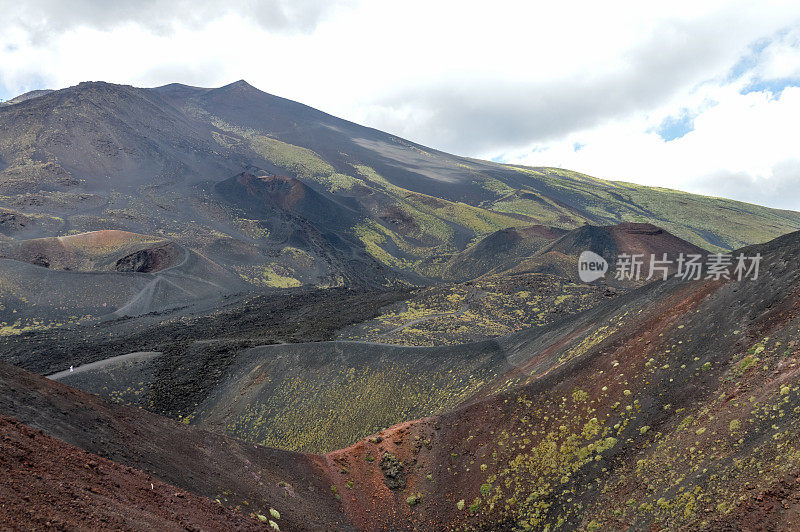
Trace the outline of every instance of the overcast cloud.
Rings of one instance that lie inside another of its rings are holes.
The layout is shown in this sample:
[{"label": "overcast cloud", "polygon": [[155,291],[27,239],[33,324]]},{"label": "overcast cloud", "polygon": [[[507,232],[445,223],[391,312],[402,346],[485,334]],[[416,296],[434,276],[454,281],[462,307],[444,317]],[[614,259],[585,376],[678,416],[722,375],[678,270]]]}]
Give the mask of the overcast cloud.
[{"label": "overcast cloud", "polygon": [[150,86],[176,82],[214,87],[243,78],[259,88],[445,151],[508,162],[565,167],[598,176],[730,197],[800,210],[800,6],[797,2],[675,1],[658,10],[645,2],[421,2],[289,0],[209,2],[181,0],[105,1],[101,0],[0,2],[0,99],[36,88],[59,88],[90,79]]},{"label": "overcast cloud", "polygon": [[67,31],[89,28],[109,31],[129,23],[134,23],[140,26],[143,30],[160,34],[171,34],[176,24],[198,28],[217,17],[231,13],[262,26],[265,30],[288,31],[312,31],[321,18],[336,4],[322,0],[227,0],[223,2],[210,0],[26,0],[25,2],[13,1],[1,1],[2,13],[7,25],[23,29],[34,43],[40,44]]}]

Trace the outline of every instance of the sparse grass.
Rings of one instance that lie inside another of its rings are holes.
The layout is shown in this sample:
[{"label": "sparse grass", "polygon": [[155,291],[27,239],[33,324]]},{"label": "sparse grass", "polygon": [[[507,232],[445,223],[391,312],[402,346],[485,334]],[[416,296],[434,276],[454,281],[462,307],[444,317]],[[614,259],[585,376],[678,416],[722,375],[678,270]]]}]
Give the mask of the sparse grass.
[{"label": "sparse grass", "polygon": [[[244,129],[228,124],[216,117],[210,117],[212,123],[217,127],[229,133],[237,135],[244,139],[251,149],[266,159],[281,167],[285,168],[299,177],[318,182],[324,185],[332,192],[351,189],[359,181],[351,176],[336,172],[332,165],[323,160],[320,156],[311,150],[284,142],[262,134],[254,130]],[[235,136],[218,134],[214,138],[224,147],[235,147],[241,143]]]},{"label": "sparse grass", "polygon": [[[397,422],[441,412],[460,403],[480,389],[492,377],[483,366],[484,359],[479,358],[454,366],[449,364],[436,371],[419,372],[401,363],[387,363],[375,368],[366,366],[339,369],[320,368],[320,377],[311,379],[291,375],[277,376],[271,393],[262,399],[251,398],[240,414],[229,418],[226,431],[235,437],[274,447],[312,452],[324,452],[344,447]],[[374,457],[368,455],[367,460],[372,461]]]},{"label": "sparse grass", "polygon": [[400,308],[392,308],[376,319],[343,332],[342,338],[367,340],[403,345],[448,345],[507,334],[527,327],[545,325],[565,313],[574,313],[589,308],[604,298],[602,290],[586,285],[566,284],[554,277],[543,274],[531,274],[523,276],[482,278],[470,285],[459,284],[425,290],[417,295]]},{"label": "sparse grass", "polygon": [[518,212],[552,220],[553,214],[563,208],[551,205],[542,195],[558,198],[561,204],[573,205],[585,210],[588,216],[575,211],[565,214],[570,221],[561,223],[583,223],[582,218],[597,224],[611,224],[623,221],[648,222],[663,228],[679,237],[708,250],[715,251],[735,249],[749,244],[765,242],[783,234],[800,229],[800,219],[796,214],[731,200],[691,194],[679,191],[630,183],[603,180],[568,170],[549,168],[537,170],[527,168],[509,167],[510,170],[530,176],[532,181],[530,190],[541,201],[527,201],[520,203],[497,204],[492,208],[507,212]]},{"label": "sparse grass", "polygon": [[414,493],[406,498],[406,503],[410,506],[414,506],[418,504],[422,499],[422,494],[420,493]]},{"label": "sparse grass", "polygon": [[258,286],[264,286],[278,288],[288,288],[301,286],[302,283],[297,279],[285,273],[291,273],[288,267],[273,263],[268,265],[242,266],[234,266],[234,269],[242,279],[251,284]]}]

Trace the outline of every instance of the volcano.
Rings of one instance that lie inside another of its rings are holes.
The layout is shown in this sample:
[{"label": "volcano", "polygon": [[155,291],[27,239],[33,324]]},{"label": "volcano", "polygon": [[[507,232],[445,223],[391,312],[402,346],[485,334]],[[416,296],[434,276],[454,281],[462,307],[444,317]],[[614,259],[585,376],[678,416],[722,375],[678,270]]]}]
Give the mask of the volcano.
[{"label": "volcano", "polygon": [[[604,179],[558,168],[507,165],[444,153],[270,94],[239,81],[216,89],[174,84],[148,89],[97,81],[22,95],[0,105],[0,466],[0,522],[11,528],[359,530],[668,530],[797,529],[800,525],[800,268],[800,213]],[[614,267],[623,255],[643,255],[643,273],[652,257],[695,255],[706,261],[719,252],[762,258],[754,275],[687,279],[674,275],[617,283]],[[590,250],[611,265],[605,280],[581,281],[577,261]]]}]

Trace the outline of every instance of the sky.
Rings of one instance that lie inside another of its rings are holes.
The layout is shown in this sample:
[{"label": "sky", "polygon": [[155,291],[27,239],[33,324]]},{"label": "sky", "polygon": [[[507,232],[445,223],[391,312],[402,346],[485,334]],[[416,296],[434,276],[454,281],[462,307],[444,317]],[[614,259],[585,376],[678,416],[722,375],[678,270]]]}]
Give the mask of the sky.
[{"label": "sky", "polygon": [[562,167],[604,178],[679,189],[800,211],[800,1],[675,0],[670,2],[471,1],[295,0],[141,0],[134,2],[111,0],[0,0],[0,100],[36,88],[61,88],[92,79],[150,87],[175,82],[212,87],[244,79],[260,89],[454,154],[519,164]]}]

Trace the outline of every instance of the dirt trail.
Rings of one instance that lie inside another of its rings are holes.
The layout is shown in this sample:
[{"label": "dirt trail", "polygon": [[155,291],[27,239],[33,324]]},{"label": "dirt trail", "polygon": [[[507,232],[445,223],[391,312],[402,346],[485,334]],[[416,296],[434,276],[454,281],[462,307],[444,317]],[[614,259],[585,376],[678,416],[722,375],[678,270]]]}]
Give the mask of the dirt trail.
[{"label": "dirt trail", "polygon": [[137,360],[146,360],[161,355],[161,352],[151,351],[140,351],[117,356],[91,363],[82,365],[72,370],[67,369],[47,376],[48,379],[56,380],[88,371],[101,369],[110,365],[126,361]]}]

